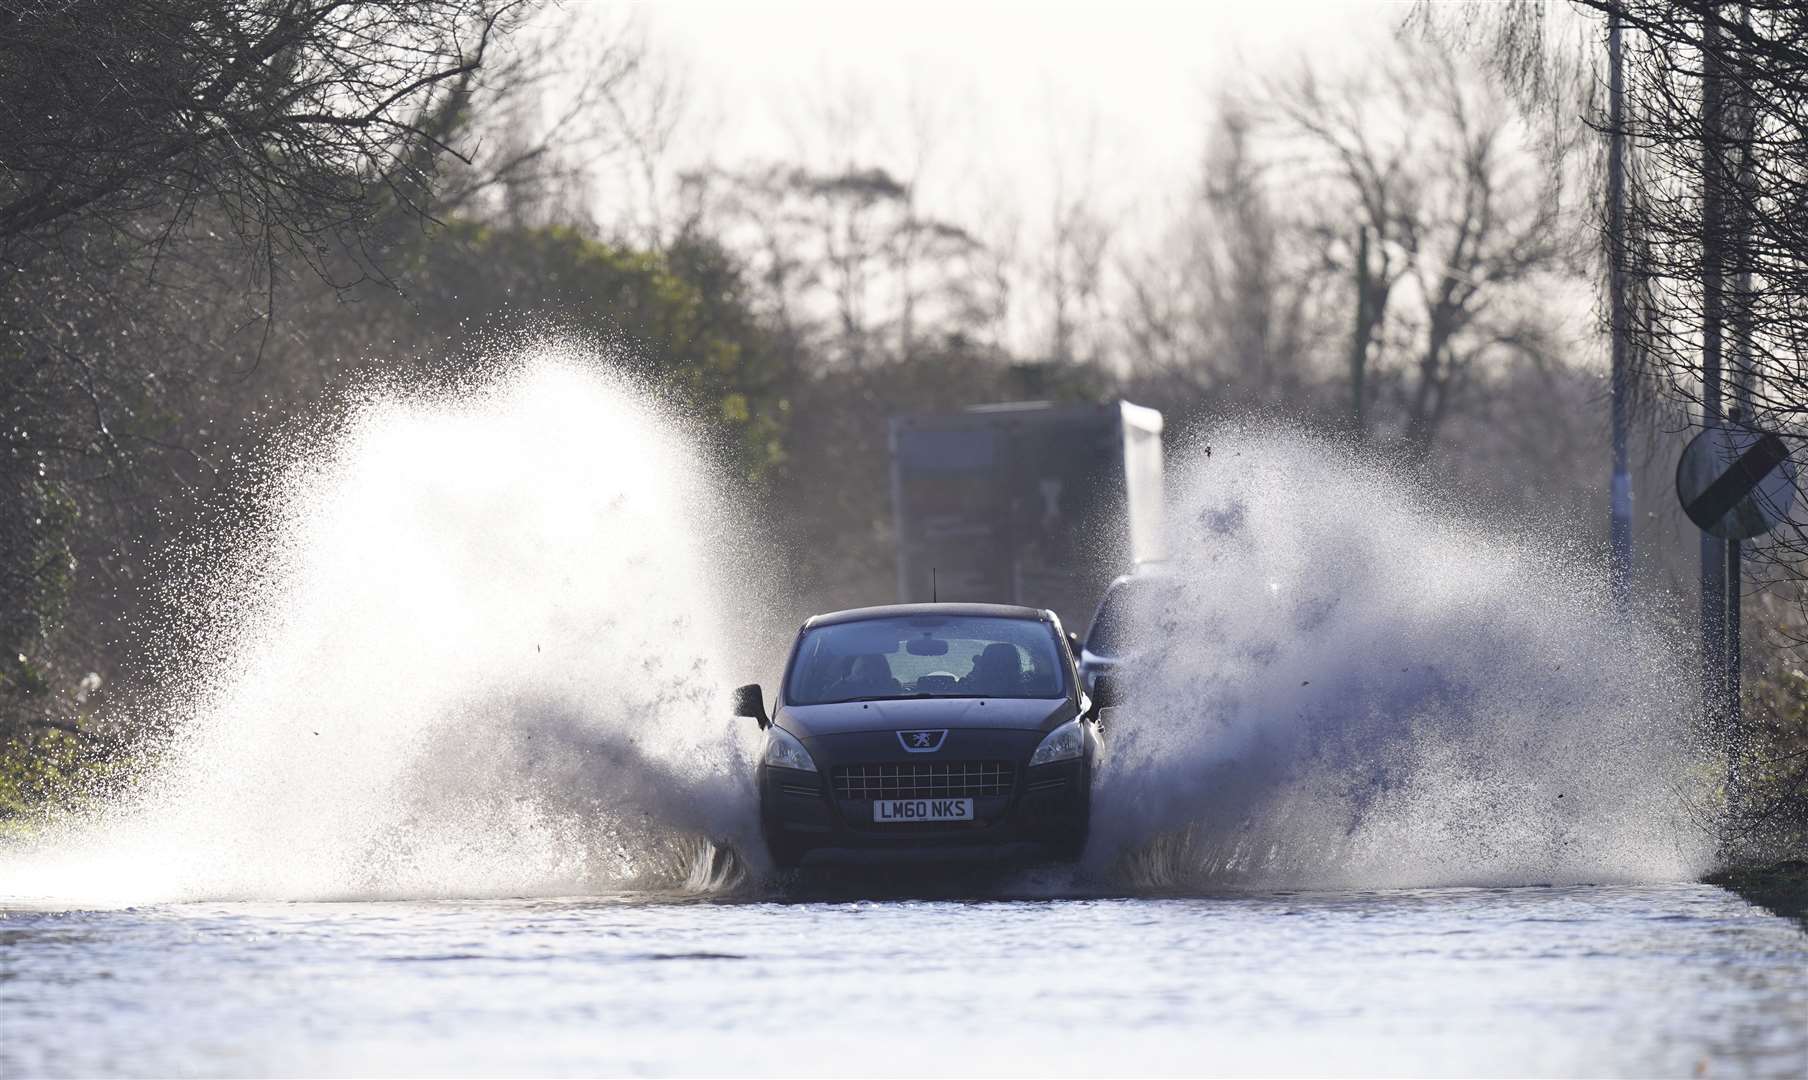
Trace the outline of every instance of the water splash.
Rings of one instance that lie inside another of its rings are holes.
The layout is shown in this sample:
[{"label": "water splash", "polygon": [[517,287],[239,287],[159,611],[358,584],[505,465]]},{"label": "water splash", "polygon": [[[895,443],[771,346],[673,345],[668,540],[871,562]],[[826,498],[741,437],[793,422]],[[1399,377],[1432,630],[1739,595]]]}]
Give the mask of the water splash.
[{"label": "water splash", "polygon": [[1714,774],[1690,724],[1695,692],[1681,654],[1654,626],[1614,614],[1596,561],[1547,537],[1504,538],[1498,530],[1463,522],[1400,474],[1318,438],[1255,424],[1214,433],[1212,455],[1196,454],[1171,479],[1172,564],[1167,587],[1145,617],[1133,684],[1098,794],[1091,863],[1134,887],[1179,889],[1224,886],[1363,888],[1688,879],[1710,867],[1714,844],[1691,799]]},{"label": "water splash", "polygon": [[[201,637],[180,651],[168,746],[123,797],[0,857],[0,897],[110,905],[190,899],[331,899],[556,895],[639,889],[715,892],[750,882],[763,864],[750,777],[757,732],[723,714],[724,689],[761,643],[746,629],[772,598],[748,583],[770,579],[734,509],[670,414],[579,348],[551,346],[487,365],[471,383],[443,393],[374,392],[333,429],[295,444],[263,523],[194,563],[183,585]],[[1689,725],[1695,694],[1677,650],[1652,626],[1614,615],[1589,555],[1465,522],[1393,471],[1309,436],[1255,426],[1224,432],[1172,476],[1169,589],[1147,623],[1131,695],[1110,737],[1085,871],[1040,870],[970,886],[1015,895],[1250,887],[1370,888],[1694,878],[1712,861],[1712,837],[1688,806],[1714,774]]]},{"label": "water splash", "polygon": [[0,894],[118,903],[179,899],[485,896],[586,892],[634,883],[672,888],[720,888],[740,873],[710,841],[754,851],[749,731],[726,716],[723,680],[734,659],[724,628],[733,606],[719,583],[744,555],[732,506],[712,482],[698,450],[658,405],[574,346],[550,346],[486,365],[470,384],[437,395],[373,392],[332,432],[301,443],[277,478],[274,510],[264,524],[191,572],[192,611],[207,630],[185,657],[169,746],[123,799],[0,860]]}]

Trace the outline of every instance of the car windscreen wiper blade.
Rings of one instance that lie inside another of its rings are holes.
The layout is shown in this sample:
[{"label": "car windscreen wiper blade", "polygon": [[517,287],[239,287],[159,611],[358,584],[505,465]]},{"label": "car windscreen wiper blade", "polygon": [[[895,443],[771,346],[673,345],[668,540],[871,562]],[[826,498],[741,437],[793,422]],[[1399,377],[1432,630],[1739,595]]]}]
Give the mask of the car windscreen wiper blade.
[{"label": "car windscreen wiper blade", "polygon": [[957,696],[955,695],[937,695],[925,692],[914,692],[912,693],[900,693],[851,697],[820,702],[815,702],[810,704],[834,704],[854,702],[869,702],[932,698],[940,696]]}]

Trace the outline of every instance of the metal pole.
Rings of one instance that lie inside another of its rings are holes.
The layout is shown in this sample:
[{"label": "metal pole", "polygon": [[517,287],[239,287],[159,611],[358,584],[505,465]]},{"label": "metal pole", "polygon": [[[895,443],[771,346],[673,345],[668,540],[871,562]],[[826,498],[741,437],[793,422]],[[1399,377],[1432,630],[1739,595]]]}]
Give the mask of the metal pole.
[{"label": "metal pole", "polygon": [[[1703,31],[1704,73],[1702,113],[1703,129],[1703,367],[1702,427],[1715,427],[1723,421],[1722,366],[1724,202],[1722,189],[1723,167],[1723,87],[1719,69],[1716,3],[1705,6]],[[1701,538],[1701,620],[1702,682],[1704,716],[1712,728],[1725,732],[1727,689],[1727,596],[1729,556],[1725,542],[1704,531]]]},{"label": "metal pole", "polygon": [[[1756,104],[1742,90],[1736,115],[1739,161],[1736,195],[1736,217],[1733,235],[1736,267],[1732,313],[1732,376],[1735,417],[1748,425],[1753,420],[1751,394],[1753,306],[1750,229],[1756,198],[1752,143]],[[1742,796],[1740,763],[1744,755],[1745,732],[1742,713],[1742,544],[1736,540],[1727,542],[1726,680],[1727,684],[1726,718],[1729,759],[1729,795],[1736,806]],[[1741,5],[1742,20],[1749,29],[1750,3]]]},{"label": "metal pole", "polygon": [[1369,275],[1369,233],[1365,225],[1358,229],[1355,275],[1355,288],[1357,296],[1356,321],[1353,336],[1350,364],[1351,373],[1353,430],[1358,441],[1366,436],[1366,428],[1364,412],[1366,367],[1369,329],[1368,297],[1370,292]]},{"label": "metal pole", "polygon": [[1610,541],[1610,581],[1614,600],[1622,611],[1629,605],[1631,550],[1631,485],[1628,462],[1629,373],[1630,331],[1625,290],[1625,239],[1622,32],[1619,8],[1616,4],[1609,12],[1610,90],[1610,142],[1608,166],[1608,207],[1610,312],[1612,341],[1611,388],[1612,455]]}]

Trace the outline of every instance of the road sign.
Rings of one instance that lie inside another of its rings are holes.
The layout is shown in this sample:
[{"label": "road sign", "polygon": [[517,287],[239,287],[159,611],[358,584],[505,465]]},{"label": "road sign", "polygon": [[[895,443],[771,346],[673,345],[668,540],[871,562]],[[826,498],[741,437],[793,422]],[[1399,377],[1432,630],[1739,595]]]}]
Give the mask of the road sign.
[{"label": "road sign", "polygon": [[1731,540],[1748,539],[1770,531],[1786,520],[1795,503],[1797,472],[1786,445],[1777,434],[1740,426],[1716,426],[1703,431],[1686,446],[1677,469],[1677,492],[1685,512],[1698,527],[1713,536]]}]

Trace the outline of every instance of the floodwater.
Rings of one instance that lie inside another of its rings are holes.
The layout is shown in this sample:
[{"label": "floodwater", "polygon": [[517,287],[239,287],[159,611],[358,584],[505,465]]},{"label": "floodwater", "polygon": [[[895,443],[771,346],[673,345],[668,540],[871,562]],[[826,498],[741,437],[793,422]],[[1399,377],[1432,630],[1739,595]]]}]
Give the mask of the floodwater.
[{"label": "floodwater", "polygon": [[0,922],[0,1075],[575,1074],[1253,1074],[1799,1076],[1808,1070],[1808,934],[1716,887],[1684,884],[1137,898],[801,901],[635,898],[452,902],[191,904],[97,911],[9,910]]}]

